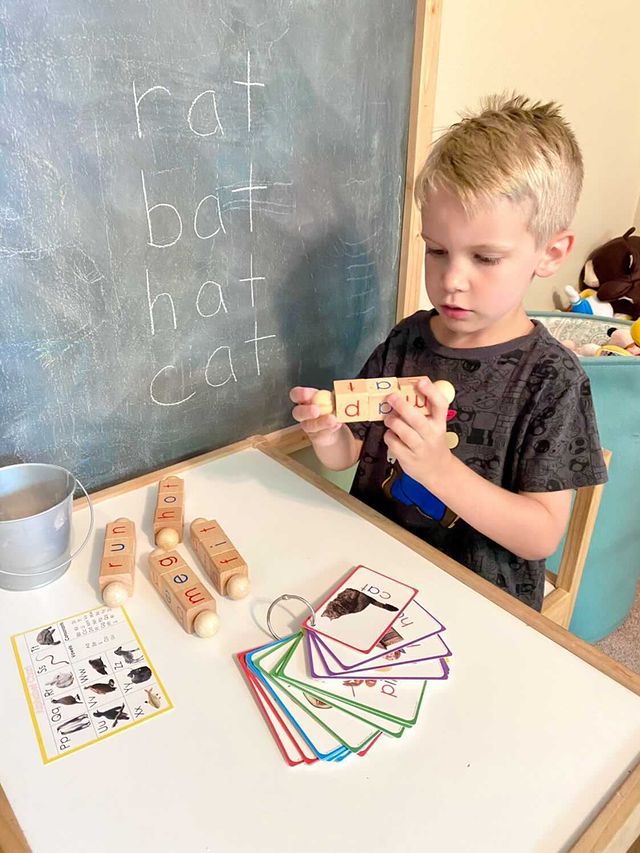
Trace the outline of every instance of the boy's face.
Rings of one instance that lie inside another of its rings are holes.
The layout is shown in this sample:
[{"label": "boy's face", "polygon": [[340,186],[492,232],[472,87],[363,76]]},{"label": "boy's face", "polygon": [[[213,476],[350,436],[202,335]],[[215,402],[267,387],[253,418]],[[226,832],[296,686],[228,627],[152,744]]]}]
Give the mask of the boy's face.
[{"label": "boy's face", "polygon": [[422,207],[422,232],[426,245],[425,273],[427,295],[439,314],[432,321],[433,331],[442,344],[457,347],[475,347],[504,342],[528,333],[533,328],[523,306],[523,299],[534,274],[545,276],[555,271],[572,245],[572,235],[568,236],[569,243],[563,253],[552,240],[545,246],[536,246],[535,239],[528,229],[528,206],[517,204],[503,198],[469,216],[455,196],[443,190],[431,190]]}]

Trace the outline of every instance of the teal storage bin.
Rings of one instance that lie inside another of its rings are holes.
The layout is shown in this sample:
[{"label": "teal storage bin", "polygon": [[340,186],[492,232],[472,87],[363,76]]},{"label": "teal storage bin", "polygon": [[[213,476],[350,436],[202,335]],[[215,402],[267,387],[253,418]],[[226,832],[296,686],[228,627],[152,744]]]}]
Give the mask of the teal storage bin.
[{"label": "teal storage bin", "polygon": [[[640,573],[640,504],[638,497],[640,486],[640,357],[612,357],[581,357],[581,363],[590,379],[601,444],[613,453],[609,469],[609,481],[605,488],[570,628],[572,632],[591,643],[598,641],[620,625],[631,610]],[[536,312],[529,315],[547,325],[556,338],[571,338],[580,342],[605,338],[607,329],[613,326],[631,326],[629,322],[608,318],[587,317],[559,312]],[[549,568],[557,572],[561,548],[548,562]]]}]

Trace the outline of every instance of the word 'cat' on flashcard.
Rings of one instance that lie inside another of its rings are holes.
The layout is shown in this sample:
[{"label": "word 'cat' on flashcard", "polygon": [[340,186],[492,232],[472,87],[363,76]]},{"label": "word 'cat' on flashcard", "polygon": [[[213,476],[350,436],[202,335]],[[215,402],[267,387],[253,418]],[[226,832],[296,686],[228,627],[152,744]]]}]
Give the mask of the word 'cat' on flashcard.
[{"label": "word 'cat' on flashcard", "polygon": [[363,566],[357,566],[339,586],[334,589],[317,609],[315,618],[309,617],[303,625],[307,630],[320,634],[363,653],[371,651],[406,607],[417,594],[417,590],[401,582]]},{"label": "word 'cat' on flashcard", "polygon": [[173,707],[126,612],[121,608],[101,607],[14,635],[11,639],[43,762],[48,763],[166,711]]}]

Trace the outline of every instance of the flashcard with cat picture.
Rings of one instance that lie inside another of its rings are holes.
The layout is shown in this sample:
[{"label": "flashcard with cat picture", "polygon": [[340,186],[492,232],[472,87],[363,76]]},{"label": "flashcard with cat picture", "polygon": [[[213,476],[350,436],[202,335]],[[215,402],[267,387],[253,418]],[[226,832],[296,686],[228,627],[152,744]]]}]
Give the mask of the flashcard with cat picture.
[{"label": "flashcard with cat picture", "polygon": [[417,593],[417,589],[361,565],[355,568],[327,597],[317,609],[314,617],[309,617],[303,625],[306,629],[327,637],[358,651],[366,653],[370,652]]},{"label": "flashcard with cat picture", "polygon": [[171,709],[173,705],[156,673],[128,616],[122,608],[101,607],[14,635],[11,639],[42,759],[46,764]]}]

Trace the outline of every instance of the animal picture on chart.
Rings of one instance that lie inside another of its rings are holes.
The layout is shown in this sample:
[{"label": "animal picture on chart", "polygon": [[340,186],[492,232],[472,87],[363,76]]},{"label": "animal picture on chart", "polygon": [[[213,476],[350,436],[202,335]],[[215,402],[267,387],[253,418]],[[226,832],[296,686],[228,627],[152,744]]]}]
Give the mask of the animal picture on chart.
[{"label": "animal picture on chart", "polygon": [[85,690],[89,690],[97,694],[106,694],[115,691],[116,689],[115,681],[113,679],[109,679],[109,681],[105,683],[103,682],[97,682],[84,688]]},{"label": "animal picture on chart", "polygon": [[105,665],[101,657],[93,659],[89,659],[89,663],[100,675],[107,676],[107,670]]},{"label": "animal picture on chart", "polygon": [[114,650],[114,654],[122,657],[127,664],[132,665],[140,662],[144,660],[144,657],[141,655],[137,655],[134,653],[139,651],[139,649],[127,650],[123,650],[121,646]]},{"label": "animal picture on chart", "polygon": [[37,634],[37,642],[42,645],[59,645],[60,641],[55,639],[53,635],[55,629],[50,626],[48,628],[44,629]]}]

